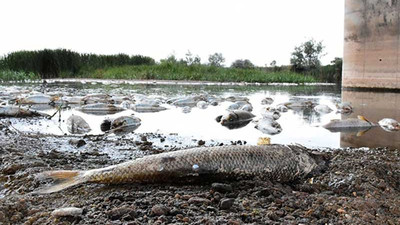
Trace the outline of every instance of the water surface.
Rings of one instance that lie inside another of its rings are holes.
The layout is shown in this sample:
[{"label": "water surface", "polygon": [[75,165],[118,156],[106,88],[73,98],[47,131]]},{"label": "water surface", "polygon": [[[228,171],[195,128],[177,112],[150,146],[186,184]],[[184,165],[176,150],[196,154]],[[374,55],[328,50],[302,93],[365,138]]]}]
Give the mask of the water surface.
[{"label": "water surface", "polygon": [[[343,92],[336,86],[298,86],[234,85],[197,85],[157,84],[129,84],[109,82],[105,83],[71,82],[69,83],[49,83],[45,86],[39,84],[0,86],[0,90],[4,100],[6,93],[12,93],[37,91],[50,94],[69,95],[77,95],[81,96],[92,93],[107,93],[114,96],[129,96],[137,101],[143,98],[156,99],[168,110],[152,113],[140,113],[128,110],[116,114],[103,116],[86,114],[73,108],[61,111],[61,123],[57,114],[52,120],[11,119],[14,127],[23,132],[35,132],[62,135],[68,134],[65,122],[70,115],[74,114],[82,116],[90,125],[92,129],[91,134],[102,134],[100,124],[104,119],[133,114],[142,120],[141,126],[130,135],[145,133],[175,134],[188,140],[203,140],[207,142],[227,142],[240,140],[255,145],[260,137],[270,137],[272,143],[289,144],[295,143],[311,147],[381,147],[385,146],[398,147],[400,143],[399,132],[388,133],[379,127],[370,130],[362,134],[358,133],[334,133],[320,127],[331,120],[352,117],[363,115],[372,121],[376,122],[383,118],[387,117],[396,119],[400,113],[397,109],[398,98],[399,94],[393,93],[351,92]],[[261,100],[266,97],[270,97],[274,99],[272,107],[288,101],[293,98],[304,99],[309,99],[328,106],[335,110],[327,114],[320,114],[311,109],[293,110],[283,113],[277,121],[283,129],[281,133],[274,135],[265,134],[255,128],[255,123],[251,122],[243,128],[235,129],[229,129],[214,121],[217,116],[227,113],[227,109],[232,102],[223,101],[217,106],[209,106],[205,109],[193,107],[189,113],[184,113],[181,107],[177,107],[166,103],[166,99],[182,96],[190,96],[199,94],[224,98],[231,96],[243,96],[248,98],[254,109],[252,113],[256,115],[255,121],[261,117],[261,113],[266,106],[261,104]],[[342,115],[336,112],[335,104],[343,99],[354,106],[354,113],[347,115]],[[55,112],[55,108],[47,107],[42,111],[51,114]]]}]

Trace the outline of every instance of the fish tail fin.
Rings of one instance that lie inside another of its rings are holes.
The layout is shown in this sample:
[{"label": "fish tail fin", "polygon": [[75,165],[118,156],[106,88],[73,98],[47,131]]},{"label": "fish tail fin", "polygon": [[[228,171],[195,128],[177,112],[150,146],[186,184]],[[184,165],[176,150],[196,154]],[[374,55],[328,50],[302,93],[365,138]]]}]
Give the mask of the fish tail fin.
[{"label": "fish tail fin", "polygon": [[36,176],[40,179],[51,178],[58,181],[59,181],[47,187],[38,190],[32,193],[37,194],[46,194],[60,191],[73,186],[83,183],[87,182],[87,178],[84,175],[85,171],[71,170],[60,170],[56,171],[46,171],[41,173]]}]

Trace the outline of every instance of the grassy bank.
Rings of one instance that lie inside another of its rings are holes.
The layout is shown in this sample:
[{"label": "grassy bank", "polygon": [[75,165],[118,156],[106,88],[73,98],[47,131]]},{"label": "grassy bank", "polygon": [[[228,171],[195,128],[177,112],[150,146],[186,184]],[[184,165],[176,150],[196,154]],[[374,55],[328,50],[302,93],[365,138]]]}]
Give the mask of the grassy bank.
[{"label": "grassy bank", "polygon": [[41,77],[37,74],[31,72],[31,73],[20,72],[9,70],[0,70],[0,81],[6,81],[4,82],[13,81],[26,81],[31,80],[29,81],[41,79],[39,78]]},{"label": "grassy bank", "polygon": [[45,49],[37,51],[22,51],[14,52],[0,58],[0,80],[7,81],[18,81],[43,78],[87,78],[110,79],[148,79],[171,80],[191,80],[225,82],[249,82],[272,83],[297,83],[330,82],[334,81],[335,67],[331,66],[320,67],[320,69],[301,73],[292,71],[290,66],[259,67],[237,68],[234,66],[229,67],[213,66],[213,64],[200,64],[200,61],[186,60],[182,59],[178,60],[174,57],[170,57],[157,63],[150,57],[138,55],[130,56],[124,54],[110,55],[81,54],[69,50],[61,49],[51,50]]},{"label": "grassy bank", "polygon": [[[128,66],[113,67],[102,69],[97,69],[93,71],[88,71],[73,77],[88,78],[111,79],[147,79],[170,80],[192,80],[205,81],[228,82],[256,82],[271,83],[275,82],[282,83],[308,83],[317,82],[317,80],[311,76],[296,73],[288,71],[271,72],[267,72],[260,69],[240,69],[216,67],[205,65],[192,65],[188,66],[183,64],[165,64],[152,65]],[[62,78],[71,78],[70,74],[62,74]]]}]

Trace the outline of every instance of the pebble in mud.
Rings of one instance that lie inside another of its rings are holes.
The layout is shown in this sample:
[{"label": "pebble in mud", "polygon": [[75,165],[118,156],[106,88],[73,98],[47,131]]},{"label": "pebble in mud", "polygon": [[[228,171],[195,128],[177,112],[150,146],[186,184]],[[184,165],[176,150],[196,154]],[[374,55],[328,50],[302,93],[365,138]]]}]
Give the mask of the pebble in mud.
[{"label": "pebble in mud", "polygon": [[227,210],[231,208],[233,206],[235,199],[231,198],[225,198],[221,200],[219,207],[222,210]]},{"label": "pebble in mud", "polygon": [[107,216],[113,220],[117,220],[122,218],[123,217],[126,219],[134,218],[136,215],[135,208],[127,206],[123,206],[121,207],[117,207],[110,210],[106,212]]},{"label": "pebble in mud", "polygon": [[169,213],[170,209],[166,206],[161,204],[156,204],[158,205],[154,205],[151,210],[151,214],[157,216],[165,215]]},{"label": "pebble in mud", "polygon": [[231,192],[233,189],[231,185],[230,184],[218,183],[212,183],[211,188],[213,190],[219,192]]}]

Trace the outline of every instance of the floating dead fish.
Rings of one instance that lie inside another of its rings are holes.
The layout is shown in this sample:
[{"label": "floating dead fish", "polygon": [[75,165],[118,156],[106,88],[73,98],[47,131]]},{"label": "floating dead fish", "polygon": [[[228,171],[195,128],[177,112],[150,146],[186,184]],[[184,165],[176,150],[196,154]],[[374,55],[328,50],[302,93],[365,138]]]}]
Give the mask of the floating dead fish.
[{"label": "floating dead fish", "polygon": [[87,133],[91,131],[91,129],[89,125],[81,116],[75,115],[71,115],[67,120],[66,125],[67,123],[67,128],[69,133],[74,134],[83,134]]},{"label": "floating dead fish", "polygon": [[347,114],[351,114],[353,112],[353,108],[350,103],[346,102],[342,102],[344,103],[340,103],[336,105],[338,111],[337,111],[338,113]]},{"label": "floating dead fish", "polygon": [[101,93],[95,93],[93,94],[89,94],[82,98],[81,104],[90,104],[101,103],[110,104],[114,104],[114,101],[110,95]]},{"label": "floating dead fish", "polygon": [[249,112],[241,110],[233,110],[224,115],[218,116],[216,119],[216,121],[221,123],[223,125],[234,123],[247,121],[251,121],[255,116],[255,115]]},{"label": "floating dead fish", "polygon": [[[178,99],[172,102],[171,104],[179,107],[183,107],[187,106],[192,107],[196,106],[196,104],[200,101],[206,101],[206,96],[200,95],[196,95],[198,96],[192,96],[181,98]],[[167,102],[169,102],[168,100]]]},{"label": "floating dead fish", "polygon": [[139,118],[132,116],[123,116],[110,120],[104,120],[101,125],[101,130],[104,132],[110,132],[118,134],[128,133],[132,132],[138,128],[141,124],[141,120]]},{"label": "floating dead fish", "polygon": [[77,108],[75,109],[88,114],[101,115],[114,114],[118,112],[124,111],[125,109],[111,104],[99,103],[94,103],[96,104],[91,104],[85,105]]},{"label": "floating dead fish", "polygon": [[268,97],[267,97],[261,100],[261,102],[262,105],[269,105],[273,103],[274,101],[272,98]]},{"label": "floating dead fish", "polygon": [[196,106],[201,109],[206,109],[208,106],[207,102],[203,101],[198,101],[200,102],[197,102]]},{"label": "floating dead fish", "polygon": [[325,128],[333,132],[348,131],[352,131],[352,128],[361,128],[361,130],[365,130],[365,128],[371,128],[377,126],[377,125],[369,121],[362,116],[358,116],[358,118],[350,118],[342,120],[333,120],[331,121],[327,124],[323,126]]},{"label": "floating dead fish", "polygon": [[281,133],[282,129],[280,124],[273,119],[268,118],[264,118],[260,120],[259,120],[256,125],[255,128],[266,134],[273,135]]},{"label": "floating dead fish", "polygon": [[132,106],[132,110],[133,110],[140,113],[151,112],[157,112],[166,110],[167,108],[161,106],[157,104],[148,104],[142,103],[144,104],[136,104]]},{"label": "floating dead fish", "polygon": [[397,121],[393,119],[389,118],[385,118],[381,120],[378,123],[382,128],[383,129],[386,131],[392,132],[393,131],[398,131],[400,128],[400,123]]},{"label": "floating dead fish", "polygon": [[276,106],[276,110],[280,112],[287,112],[288,110],[288,109],[285,105],[281,104]]},{"label": "floating dead fish", "polygon": [[68,103],[69,104],[79,104],[83,103],[83,100],[84,96],[65,96],[61,98],[63,99],[62,100]]},{"label": "floating dead fish", "polygon": [[249,102],[247,101],[236,101],[230,105],[227,110],[242,110],[246,111],[251,112],[253,108]]},{"label": "floating dead fish", "polygon": [[249,102],[249,99],[246,97],[240,96],[230,96],[226,98],[224,98],[228,101],[234,102],[241,101]]},{"label": "floating dead fish", "polygon": [[216,118],[216,121],[220,123],[224,126],[230,129],[235,129],[243,127],[250,123],[250,122],[255,116],[255,115],[249,112],[241,110],[233,110],[224,115],[221,115]]},{"label": "floating dead fish", "polygon": [[188,106],[184,106],[186,107],[182,107],[182,112],[186,114],[186,113],[190,113],[192,108]]},{"label": "floating dead fish", "polygon": [[0,106],[0,117],[28,117],[45,116],[45,117],[50,115],[43,113],[23,107],[17,106],[5,105],[7,106]]},{"label": "floating dead fish", "polygon": [[329,113],[333,111],[329,106],[323,104],[319,104],[321,105],[318,105],[313,108],[314,110],[315,111],[321,114]]},{"label": "floating dead fish", "polygon": [[138,183],[161,182],[182,181],[187,182],[194,179],[216,177],[224,179],[230,178],[257,177],[268,180],[282,182],[286,182],[303,178],[310,173],[321,169],[326,163],[323,157],[313,154],[306,149],[300,146],[268,145],[261,146],[233,146],[201,147],[171,152],[167,152],[148,156],[109,167],[84,171],[72,170],[48,171],[37,175],[37,179],[49,177],[62,180],[61,182],[35,192],[37,194],[42,194],[56,192],[83,183],[105,183],[109,184],[128,183]]},{"label": "floating dead fish", "polygon": [[295,101],[291,101],[283,104],[287,107],[287,108],[295,110],[310,108],[312,108],[317,104],[313,102],[313,101],[301,99],[299,99]]},{"label": "floating dead fish", "polygon": [[49,104],[54,101],[59,99],[59,97],[58,96],[40,95],[32,95],[30,96],[29,96],[19,99],[16,100],[17,104]]},{"label": "floating dead fish", "polygon": [[262,117],[266,119],[268,118],[271,119],[276,120],[280,118],[280,116],[281,116],[279,111],[272,107],[269,107],[265,108],[262,112]]}]

